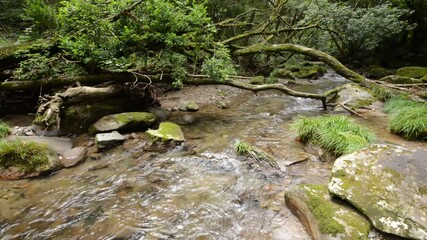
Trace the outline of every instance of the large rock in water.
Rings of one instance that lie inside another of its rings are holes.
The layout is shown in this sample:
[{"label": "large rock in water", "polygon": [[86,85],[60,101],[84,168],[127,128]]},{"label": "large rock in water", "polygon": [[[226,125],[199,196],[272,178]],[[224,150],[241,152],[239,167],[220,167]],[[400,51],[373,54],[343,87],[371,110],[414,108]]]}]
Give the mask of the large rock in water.
[{"label": "large rock in water", "polygon": [[344,104],[348,107],[353,108],[358,108],[371,105],[376,99],[370,91],[355,84],[347,84],[343,89],[339,91],[335,98],[334,98],[329,102]]},{"label": "large rock in water", "polygon": [[89,131],[91,135],[98,133],[103,133],[107,132],[134,129],[140,129],[145,130],[155,122],[157,118],[153,113],[141,112],[129,112],[125,113],[115,114],[105,116],[100,119],[95,123],[92,126]]},{"label": "large rock in water", "polygon": [[376,228],[382,231],[407,238],[418,239],[427,239],[427,150],[409,150],[402,147],[387,145],[374,145],[372,146],[341,157],[336,160],[332,170],[331,179],[328,187],[330,192],[349,202],[365,214]]},{"label": "large rock in water", "polygon": [[350,240],[355,239],[368,239],[371,228],[369,221],[355,210],[341,203],[332,200],[329,194],[327,186],[321,185],[299,185],[286,193],[286,204],[299,218],[308,231],[312,238],[316,240],[341,239],[346,239]]}]

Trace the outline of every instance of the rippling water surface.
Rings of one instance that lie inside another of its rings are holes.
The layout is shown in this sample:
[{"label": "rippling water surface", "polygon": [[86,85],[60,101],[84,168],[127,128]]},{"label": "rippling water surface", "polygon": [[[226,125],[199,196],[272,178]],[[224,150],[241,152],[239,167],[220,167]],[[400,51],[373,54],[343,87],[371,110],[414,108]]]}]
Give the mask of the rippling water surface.
[{"label": "rippling water surface", "polygon": [[[221,110],[213,106],[207,106],[197,113],[191,113],[195,119],[194,123],[182,127],[187,139],[185,146],[180,146],[166,153],[160,154],[144,150],[145,141],[137,141],[111,151],[98,160],[89,160],[73,169],[65,169],[52,176],[40,179],[0,182],[0,239],[293,239],[310,239],[299,222],[286,207],[283,196],[287,189],[301,183],[327,183],[331,164],[318,161],[310,161],[286,167],[286,162],[299,159],[303,151],[300,143],[296,142],[294,133],[289,130],[289,123],[299,114],[310,115],[321,114],[319,101],[288,97],[276,92],[265,92],[258,95],[243,93],[229,109]],[[243,140],[260,147],[276,156],[282,169],[278,171],[250,160],[236,156],[232,148],[234,141]],[[336,76],[326,75],[328,79],[306,88],[318,91],[328,86],[342,84],[345,80]],[[181,118],[185,113],[176,113],[172,120]]]}]

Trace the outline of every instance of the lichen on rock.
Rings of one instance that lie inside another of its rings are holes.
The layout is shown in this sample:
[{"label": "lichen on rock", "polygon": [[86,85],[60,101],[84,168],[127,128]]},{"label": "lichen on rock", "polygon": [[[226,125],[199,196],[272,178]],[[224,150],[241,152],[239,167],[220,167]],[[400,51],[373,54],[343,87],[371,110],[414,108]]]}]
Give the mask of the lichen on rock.
[{"label": "lichen on rock", "polygon": [[410,150],[402,147],[389,145],[374,145],[372,146],[341,157],[336,160],[332,170],[331,178],[329,184],[329,191],[335,195],[349,202],[366,215],[370,220],[375,228],[385,232],[407,238],[418,239],[427,239],[427,210],[426,193],[421,190],[425,187],[427,180],[427,175],[425,171],[427,168],[427,162],[425,158],[427,151],[422,149]]}]

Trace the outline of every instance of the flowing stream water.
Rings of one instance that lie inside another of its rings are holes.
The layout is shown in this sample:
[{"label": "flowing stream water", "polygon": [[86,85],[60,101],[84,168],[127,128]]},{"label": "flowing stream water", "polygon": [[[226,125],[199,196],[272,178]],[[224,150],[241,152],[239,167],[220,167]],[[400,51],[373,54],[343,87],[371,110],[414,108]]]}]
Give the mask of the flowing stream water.
[{"label": "flowing stream water", "polygon": [[[220,109],[213,105],[204,106],[198,113],[176,113],[171,120],[179,120],[185,114],[191,114],[196,122],[182,127],[187,140],[184,146],[179,146],[165,153],[146,152],[146,141],[135,141],[109,151],[100,160],[89,160],[75,168],[65,169],[52,176],[37,179],[0,182],[0,239],[287,239],[310,239],[299,221],[286,206],[283,195],[289,188],[302,183],[327,183],[332,163],[311,160],[288,166],[285,164],[300,159],[304,154],[303,145],[295,140],[296,136],[289,125],[298,115],[317,115],[322,113],[320,101],[289,97],[273,91],[258,94],[244,92],[234,101],[229,109]],[[232,145],[238,140],[244,140],[273,154],[278,160],[281,170],[276,170],[252,160],[236,156]],[[301,90],[320,91],[347,82],[335,74],[327,74],[322,80],[309,85],[295,87]],[[380,124],[373,130],[385,132]]]}]

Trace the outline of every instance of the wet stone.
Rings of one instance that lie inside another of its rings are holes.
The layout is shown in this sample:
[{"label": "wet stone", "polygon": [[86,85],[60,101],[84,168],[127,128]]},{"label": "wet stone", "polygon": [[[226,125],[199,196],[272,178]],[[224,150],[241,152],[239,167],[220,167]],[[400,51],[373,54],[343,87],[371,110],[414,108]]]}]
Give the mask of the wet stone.
[{"label": "wet stone", "polygon": [[407,238],[416,239],[427,239],[427,175],[426,171],[427,167],[427,151],[422,149],[410,150],[402,147],[391,145],[374,145],[372,146],[341,157],[336,160],[333,167],[329,187],[330,192],[349,202],[365,214],[376,228],[382,231]]},{"label": "wet stone", "polygon": [[64,167],[71,167],[76,165],[80,163],[85,161],[88,153],[88,151],[86,148],[82,147],[78,147],[67,151],[60,157],[60,160],[61,162]]},{"label": "wet stone", "polygon": [[326,185],[315,185],[306,184],[295,187],[285,194],[287,205],[301,221],[314,240],[326,240],[339,239],[343,240],[364,239],[368,239],[368,236],[371,231],[371,226],[368,220],[355,210],[346,205],[331,198]]},{"label": "wet stone", "polygon": [[95,137],[95,144],[98,149],[105,149],[114,147],[119,145],[123,143],[125,140],[124,136],[117,132],[118,131],[114,131],[110,133],[105,133],[97,134]]}]

